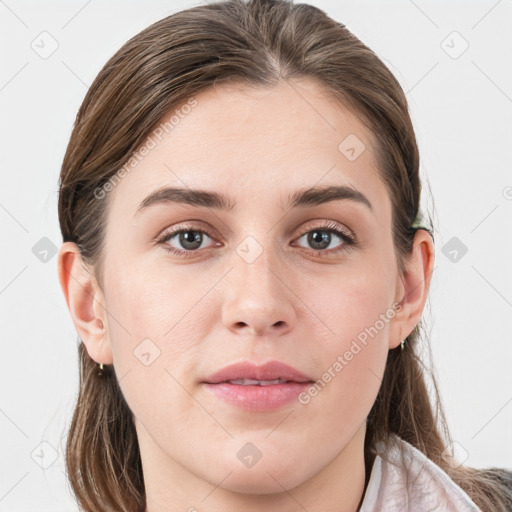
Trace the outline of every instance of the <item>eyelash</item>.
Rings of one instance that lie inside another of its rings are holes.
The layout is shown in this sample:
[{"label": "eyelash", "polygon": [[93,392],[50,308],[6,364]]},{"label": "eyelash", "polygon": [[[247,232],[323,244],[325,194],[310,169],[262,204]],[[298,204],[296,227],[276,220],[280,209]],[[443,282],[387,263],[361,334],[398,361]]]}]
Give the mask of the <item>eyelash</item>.
[{"label": "eyelash", "polygon": [[[298,238],[299,239],[305,235],[313,231],[324,231],[333,233],[343,240],[343,244],[339,248],[332,250],[323,250],[305,249],[317,256],[323,256],[327,253],[336,254],[342,251],[346,251],[354,247],[357,244],[356,237],[339,228],[338,224],[331,222],[328,224],[311,228],[303,232]],[[179,250],[170,246],[166,243],[176,235],[185,232],[191,231],[205,234],[214,240],[214,236],[206,229],[197,229],[197,227],[192,225],[185,225],[173,230],[165,232],[157,241],[157,244],[162,245],[165,250],[172,254],[185,258],[194,257],[198,250]]]}]

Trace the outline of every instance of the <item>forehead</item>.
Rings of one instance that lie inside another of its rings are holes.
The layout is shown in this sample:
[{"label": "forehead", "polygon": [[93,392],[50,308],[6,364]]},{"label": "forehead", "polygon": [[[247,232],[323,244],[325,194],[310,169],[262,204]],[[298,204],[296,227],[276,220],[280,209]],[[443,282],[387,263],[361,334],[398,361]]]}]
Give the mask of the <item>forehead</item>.
[{"label": "forehead", "polygon": [[241,84],[219,85],[206,89],[194,97],[194,106],[182,111],[171,111],[161,121],[160,126],[172,127],[157,137],[150,135],[152,146],[115,188],[111,199],[117,210],[122,209],[123,216],[132,218],[141,203],[150,192],[165,186],[176,186],[221,191],[241,201],[258,200],[261,208],[262,201],[278,200],[281,205],[297,189],[318,185],[347,184],[363,192],[373,204],[385,201],[382,197],[383,188],[374,158],[375,140],[358,116],[333,98],[323,87],[313,80],[287,81],[282,80],[273,88],[249,87]]}]

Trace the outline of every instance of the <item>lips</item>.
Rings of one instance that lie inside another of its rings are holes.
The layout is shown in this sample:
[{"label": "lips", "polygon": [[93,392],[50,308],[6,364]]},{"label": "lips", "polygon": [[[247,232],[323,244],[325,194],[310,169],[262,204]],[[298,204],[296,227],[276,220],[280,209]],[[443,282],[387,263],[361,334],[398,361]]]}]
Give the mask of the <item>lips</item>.
[{"label": "lips", "polygon": [[230,365],[211,375],[203,382],[204,390],[225,403],[246,413],[270,413],[297,402],[297,397],[306,390],[315,380],[293,367],[278,361],[271,361],[261,366],[247,361]]},{"label": "lips", "polygon": [[257,385],[266,386],[277,385],[286,382],[294,382],[301,383],[314,382],[314,379],[306,375],[295,368],[279,361],[270,361],[263,365],[259,365],[249,362],[236,363],[225,367],[205,379],[205,383],[215,384],[233,381],[237,384],[244,385]]},{"label": "lips", "polygon": [[207,383],[203,383],[205,391],[225,403],[244,412],[257,413],[268,413],[279,410],[284,407],[294,403],[297,407],[298,396],[305,392],[310,385],[311,387],[311,382],[305,382],[287,381],[287,382],[267,386],[257,385],[245,385],[233,384],[229,382],[220,382],[215,384]]}]

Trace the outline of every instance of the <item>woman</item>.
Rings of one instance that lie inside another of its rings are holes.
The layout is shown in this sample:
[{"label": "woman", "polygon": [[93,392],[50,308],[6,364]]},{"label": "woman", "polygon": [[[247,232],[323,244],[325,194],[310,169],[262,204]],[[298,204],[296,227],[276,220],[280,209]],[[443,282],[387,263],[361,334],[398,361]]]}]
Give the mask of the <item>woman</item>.
[{"label": "woman", "polygon": [[500,469],[477,470],[459,465],[449,452],[450,439],[441,407],[430,399],[419,353],[421,319],[434,265],[433,233],[421,220],[418,150],[404,92],[378,57],[343,26],[312,6],[284,1],[224,1],[174,13],[132,38],[108,61],[91,86],[78,113],[60,174],[59,216],[63,240],[59,253],[59,280],[80,338],[80,391],[67,442],[67,467],[72,487],[82,510],[156,512],[161,510],[398,511],[411,510],[506,511],[512,508],[511,473]]}]

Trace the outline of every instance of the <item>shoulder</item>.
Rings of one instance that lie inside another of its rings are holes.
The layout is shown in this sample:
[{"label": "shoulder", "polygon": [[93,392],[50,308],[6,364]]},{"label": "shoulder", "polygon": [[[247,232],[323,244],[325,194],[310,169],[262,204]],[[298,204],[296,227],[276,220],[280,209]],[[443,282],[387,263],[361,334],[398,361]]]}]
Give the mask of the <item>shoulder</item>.
[{"label": "shoulder", "polygon": [[483,470],[488,477],[500,483],[503,487],[512,492],[512,471],[504,468],[491,467]]},{"label": "shoulder", "polygon": [[[473,469],[474,472],[482,479],[493,484],[493,489],[494,493],[499,492],[507,506],[507,510],[512,510],[512,470],[504,468],[492,467],[480,469]],[[496,484],[499,490],[497,491],[495,486]]]},{"label": "shoulder", "polygon": [[379,454],[375,459],[370,478],[360,512],[393,511],[411,512],[421,510],[436,510],[464,512],[482,512],[470,498],[443,470],[416,448],[397,436],[393,435],[388,444],[378,443],[377,447]]}]

